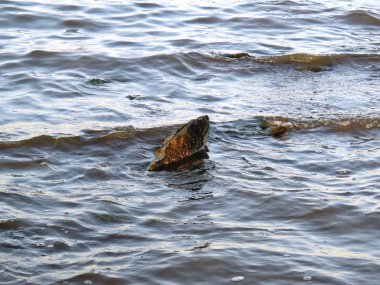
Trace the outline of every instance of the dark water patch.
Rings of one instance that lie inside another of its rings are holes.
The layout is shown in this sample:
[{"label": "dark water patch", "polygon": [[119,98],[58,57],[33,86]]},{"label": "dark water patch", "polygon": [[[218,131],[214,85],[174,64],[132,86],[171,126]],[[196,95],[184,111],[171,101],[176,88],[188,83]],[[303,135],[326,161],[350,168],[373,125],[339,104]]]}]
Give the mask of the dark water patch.
[{"label": "dark water patch", "polygon": [[61,22],[60,24],[65,28],[70,29],[74,28],[87,30],[90,31],[95,31],[104,30],[110,28],[110,24],[104,23],[87,18],[83,19],[67,19]]},{"label": "dark water patch", "polygon": [[351,11],[347,14],[340,16],[340,18],[349,24],[358,25],[370,26],[379,27],[380,25],[380,15],[375,13],[375,11],[374,11],[354,10],[356,11]]},{"label": "dark water patch", "polygon": [[139,8],[148,9],[154,8],[155,9],[163,7],[159,4],[152,2],[141,2],[143,3],[137,2],[139,3],[134,3],[134,7],[135,6]]},{"label": "dark water patch", "polygon": [[235,23],[235,27],[237,29],[241,29],[245,30],[252,29],[257,29],[257,27],[259,27],[258,31],[262,30],[264,31],[269,29],[273,30],[282,31],[286,26],[286,30],[290,32],[291,31],[296,29],[297,28],[292,25],[288,25],[289,22],[282,19],[274,18],[262,17],[258,17],[254,18],[250,21],[249,22],[248,18],[242,18],[244,19],[245,20],[240,23],[238,21],[242,19],[241,17],[236,17],[238,18],[234,18],[230,19],[231,23]]},{"label": "dark water patch", "polygon": [[238,139],[243,139],[254,138],[255,136],[259,137],[263,135],[262,129],[260,126],[261,122],[259,118],[254,118],[250,119],[243,119],[239,120],[220,123],[217,123],[214,129],[214,138],[211,138],[211,142],[213,142],[215,138],[216,143],[221,142],[226,143],[231,140]]},{"label": "dark water patch", "polygon": [[113,207],[113,209],[109,212],[100,211],[92,212],[88,211],[84,214],[86,218],[86,224],[88,224],[90,220],[91,221],[90,223],[94,225],[104,224],[105,226],[109,226],[113,225],[115,226],[120,225],[124,225],[130,223],[131,220],[125,211],[120,209],[116,212],[115,207]]},{"label": "dark water patch", "polygon": [[[28,139],[17,141],[3,141],[0,145],[1,149],[18,148],[23,147],[34,148],[38,147],[55,146],[60,141],[59,137],[58,139],[51,136],[46,135],[42,135],[40,136],[39,136]],[[81,140],[80,137],[70,137],[62,140],[63,139],[60,140],[64,142],[62,143],[78,142]]]},{"label": "dark water patch", "polygon": [[112,274],[109,276],[106,272],[102,273],[98,272],[100,273],[82,273],[66,279],[61,280],[56,284],[67,284],[80,285],[87,284],[85,285],[98,284],[96,283],[103,284],[122,285],[126,284],[126,281],[129,282],[128,279],[120,278],[112,276]]},{"label": "dark water patch", "polygon": [[225,54],[224,56],[228,57],[229,58],[237,59],[240,58],[248,57],[251,56],[247,53],[237,53],[233,54]]},{"label": "dark water patch", "polygon": [[42,14],[36,14],[29,11],[22,10],[22,12],[18,11],[19,12],[10,12],[2,14],[0,18],[0,22],[4,22],[4,26],[9,27],[9,23],[12,23],[12,27],[24,28],[31,29],[29,28],[37,29],[42,28],[46,29],[55,27],[53,23],[56,21],[54,15],[48,13],[44,15]]},{"label": "dark water patch", "polygon": [[223,22],[223,19],[220,18],[215,16],[209,17],[200,17],[193,19],[185,21],[188,23],[207,24],[212,24],[219,23]]},{"label": "dark water patch", "polygon": [[140,46],[140,43],[137,42],[124,40],[125,41],[108,41],[110,42],[106,43],[107,45],[107,46],[115,48],[119,47],[136,47]]},{"label": "dark water patch", "polygon": [[30,52],[25,56],[27,57],[37,59],[43,59],[55,57],[60,57],[60,55],[56,52],[44,50],[34,50]]},{"label": "dark water patch", "polygon": [[196,40],[188,39],[175,39],[170,41],[171,45],[178,47],[200,47],[201,44]]},{"label": "dark water patch", "polygon": [[[25,9],[22,9],[22,8],[18,6],[10,5],[8,7],[7,3],[4,3],[7,1],[3,1],[2,6],[1,8],[0,6],[0,10],[4,12],[8,12],[17,13],[26,12],[29,10]],[[19,5],[22,6],[24,5]]]},{"label": "dark water patch", "polygon": [[126,98],[128,98],[130,100],[141,100],[142,98],[142,96],[140,95],[127,95]]},{"label": "dark water patch", "polygon": [[[0,141],[0,149],[28,148],[41,148],[50,147],[58,149],[64,149],[69,146],[82,146],[94,144],[103,144],[108,141],[117,140],[127,140],[134,137],[137,131],[131,126],[125,127],[116,128],[112,131],[113,130],[86,130],[83,132],[89,134],[86,136],[60,136],[56,137],[48,135],[42,135],[27,139],[16,141]],[[146,131],[141,131],[138,133],[143,133]],[[148,129],[147,132],[151,132]]]},{"label": "dark water patch", "polygon": [[[18,37],[10,35],[2,34],[4,35],[0,35],[0,40],[8,41],[16,38]],[[2,56],[4,60],[6,59],[5,55],[6,55],[5,53],[1,53]],[[5,45],[4,46],[5,48]]]},{"label": "dark water patch", "polygon": [[[203,189],[207,183],[209,183],[212,179],[212,174],[215,164],[211,161],[206,158],[202,158],[198,157],[200,158],[188,160],[187,162],[183,163],[173,171],[170,175],[169,181],[167,185],[169,188],[176,189],[191,191],[199,191]],[[207,192],[196,193],[200,195],[197,195],[191,198],[205,198],[210,196],[213,192],[205,191]]]},{"label": "dark water patch", "polygon": [[[47,208],[51,199],[44,192],[36,190],[35,192],[31,191],[25,187],[20,189],[23,192],[9,192],[11,191],[4,192],[0,192],[1,201],[5,206],[10,207],[14,207],[19,208],[21,212],[23,209],[27,209],[32,212],[37,211],[38,212]],[[25,225],[29,225],[26,222]]]},{"label": "dark water patch", "polygon": [[[81,240],[86,239],[87,236],[93,234],[97,231],[91,227],[91,225],[82,223],[81,219],[76,218],[75,215],[73,215],[62,213],[57,213],[53,212],[52,217],[47,220],[46,228],[47,226],[49,233],[64,237],[67,237],[71,239],[76,239]],[[87,246],[83,245],[79,243],[75,246],[77,246],[79,251],[87,251],[91,249]]]},{"label": "dark water patch", "polygon": [[79,31],[79,29],[73,28],[69,29],[66,29],[65,32],[68,33],[78,33]]},{"label": "dark water patch", "polygon": [[[8,73],[3,75],[6,79],[10,81],[12,85],[20,85],[18,86],[27,85],[36,85],[40,83],[40,78],[37,77],[35,73],[31,72],[32,73],[17,72],[13,72],[15,73]],[[31,100],[29,101],[36,101],[36,99],[34,98],[30,98]]]},{"label": "dark water patch", "polygon": [[318,72],[331,71],[332,69],[331,67],[319,66],[308,65],[308,66],[299,67],[295,68],[300,71],[303,71]]},{"label": "dark water patch", "polygon": [[90,79],[88,82],[91,84],[96,85],[101,85],[106,84],[111,82],[108,80],[103,79],[99,78],[92,78],[94,79]]},{"label": "dark water patch", "polygon": [[17,218],[15,219],[6,219],[0,220],[0,230],[16,230],[24,227],[28,225],[29,224],[26,220]]},{"label": "dark water patch", "polygon": [[8,170],[16,170],[20,171],[25,170],[39,169],[48,167],[48,163],[45,162],[44,159],[29,159],[25,160],[15,159],[3,159],[0,163],[0,167],[1,167]]},{"label": "dark water patch", "polygon": [[96,181],[103,180],[107,180],[112,179],[114,175],[105,169],[104,169],[97,167],[93,167],[86,169],[83,174],[83,179],[88,180],[98,180]]},{"label": "dark water patch", "polygon": [[77,12],[82,10],[83,8],[84,7],[80,5],[70,4],[63,4],[65,5],[59,4],[54,4],[54,8],[59,11],[68,12]]},{"label": "dark water patch", "polygon": [[68,252],[74,248],[67,242],[63,240],[56,240],[54,241],[48,240],[46,246],[48,250],[49,250],[51,254],[56,254],[62,252]]}]

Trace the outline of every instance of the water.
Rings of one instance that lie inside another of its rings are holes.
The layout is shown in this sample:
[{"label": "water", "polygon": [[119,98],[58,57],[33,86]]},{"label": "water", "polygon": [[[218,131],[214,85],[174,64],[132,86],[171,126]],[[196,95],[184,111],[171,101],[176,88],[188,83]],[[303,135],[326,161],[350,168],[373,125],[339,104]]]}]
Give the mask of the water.
[{"label": "water", "polygon": [[[233,284],[378,284],[380,268],[379,226],[380,210],[380,8],[378,1],[171,1],[43,1],[3,1],[0,6],[0,275],[2,284]],[[209,158],[188,163],[171,172],[148,172],[147,167],[154,157],[153,152],[164,138],[186,121],[206,113],[211,119]]]}]

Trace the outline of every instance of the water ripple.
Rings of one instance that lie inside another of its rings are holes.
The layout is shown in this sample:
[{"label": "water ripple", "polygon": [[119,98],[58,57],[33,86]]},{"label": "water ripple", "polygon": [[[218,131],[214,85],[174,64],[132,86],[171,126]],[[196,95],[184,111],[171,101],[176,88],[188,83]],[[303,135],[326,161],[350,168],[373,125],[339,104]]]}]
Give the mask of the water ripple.
[{"label": "water ripple", "polygon": [[[3,284],[228,284],[232,282],[274,284],[377,284],[379,268],[378,229],[380,193],[379,96],[380,45],[378,29],[380,16],[377,1],[294,1],[284,0],[262,1],[214,1],[186,0],[169,3],[162,0],[125,2],[85,0],[56,3],[47,0],[19,1],[2,0],[0,10],[1,39],[0,48],[0,234],[1,276]],[[147,172],[148,166],[154,158],[154,151],[164,139],[190,119],[206,114],[211,118],[209,156],[187,161],[173,171]]]}]

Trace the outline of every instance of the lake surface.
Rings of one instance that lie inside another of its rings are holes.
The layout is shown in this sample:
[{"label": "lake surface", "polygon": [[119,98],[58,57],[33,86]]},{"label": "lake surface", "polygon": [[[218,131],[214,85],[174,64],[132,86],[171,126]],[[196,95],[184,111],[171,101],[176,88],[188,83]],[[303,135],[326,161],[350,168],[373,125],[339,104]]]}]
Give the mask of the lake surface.
[{"label": "lake surface", "polygon": [[[380,1],[274,1],[187,1],[93,1],[1,0],[0,7],[0,284],[234,284],[289,285],[299,284],[378,285],[380,278]],[[188,120],[207,114],[210,118],[209,158],[188,162],[174,171],[148,172],[147,168],[162,140]]]}]

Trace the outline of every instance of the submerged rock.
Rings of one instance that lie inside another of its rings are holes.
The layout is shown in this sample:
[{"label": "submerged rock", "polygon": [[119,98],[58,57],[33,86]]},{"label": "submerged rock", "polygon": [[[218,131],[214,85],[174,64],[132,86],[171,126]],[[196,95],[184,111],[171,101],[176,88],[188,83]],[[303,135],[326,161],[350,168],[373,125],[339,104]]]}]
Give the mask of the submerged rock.
[{"label": "submerged rock", "polygon": [[280,137],[284,136],[288,129],[287,130],[286,126],[273,126],[269,128],[268,129],[268,134],[276,138],[280,138]]},{"label": "submerged rock", "polygon": [[174,134],[170,136],[163,142],[161,147],[155,151],[156,160],[151,163],[148,170],[151,171],[156,171],[174,168],[183,161],[188,158],[196,156],[199,154],[204,154],[207,150],[207,145],[209,133],[209,119],[207,115],[189,121],[189,122],[177,130]]},{"label": "submerged rock", "polygon": [[276,138],[280,138],[284,136],[288,130],[289,128],[289,123],[287,122],[277,121],[273,121],[265,120],[265,119],[261,122],[260,127],[261,129],[266,130],[266,132],[267,134]]},{"label": "submerged rock", "polygon": [[92,78],[94,79],[90,79],[88,82],[94,85],[100,85],[108,83],[110,83],[110,81],[98,78]]},{"label": "submerged rock", "polygon": [[247,53],[235,53],[233,54],[225,54],[226,57],[230,58],[237,59],[245,57],[249,57],[251,56]]}]

